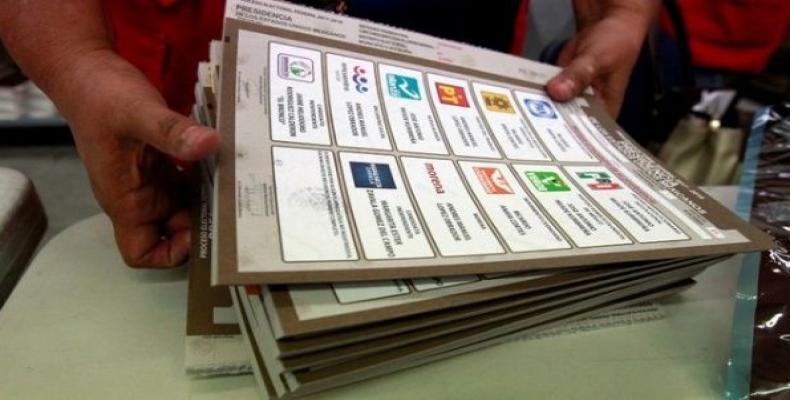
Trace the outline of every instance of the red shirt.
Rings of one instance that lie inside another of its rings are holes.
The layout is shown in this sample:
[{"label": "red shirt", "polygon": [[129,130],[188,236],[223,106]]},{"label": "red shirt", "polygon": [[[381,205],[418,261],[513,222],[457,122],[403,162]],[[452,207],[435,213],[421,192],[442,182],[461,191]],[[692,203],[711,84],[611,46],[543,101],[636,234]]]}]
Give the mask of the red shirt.
[{"label": "red shirt", "polygon": [[[162,94],[171,108],[183,114],[189,114],[194,100],[194,85],[197,79],[197,64],[208,59],[209,41],[221,38],[225,0],[102,0],[113,38],[115,49],[123,57],[141,70]],[[513,53],[520,53],[523,46],[528,0],[522,0],[514,32]]]},{"label": "red shirt", "polygon": [[[770,58],[781,44],[790,23],[790,3],[786,0],[678,0],[688,33],[689,45],[694,66],[757,73],[764,69]],[[667,29],[670,24],[664,18],[663,24]]]},{"label": "red shirt", "polygon": [[222,30],[222,16],[224,12],[224,0],[103,0],[116,51],[123,57],[140,69],[163,95],[171,108],[183,114],[189,114],[194,100],[194,85],[197,79],[197,63],[208,59],[208,47],[211,40],[220,38]]}]

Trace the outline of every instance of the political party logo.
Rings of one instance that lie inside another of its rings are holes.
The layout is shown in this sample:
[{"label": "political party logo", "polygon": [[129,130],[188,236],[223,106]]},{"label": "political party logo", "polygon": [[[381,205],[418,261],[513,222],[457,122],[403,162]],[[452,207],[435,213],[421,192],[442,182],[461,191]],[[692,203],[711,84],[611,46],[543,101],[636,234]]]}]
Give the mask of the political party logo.
[{"label": "political party logo", "polygon": [[412,77],[395,74],[387,74],[386,77],[389,95],[393,97],[412,100],[421,100],[421,97],[418,80]]},{"label": "political party logo", "polygon": [[355,187],[359,188],[380,189],[395,189],[396,187],[392,173],[389,165],[387,164],[360,162],[350,162],[350,166]]},{"label": "political party logo", "polygon": [[278,54],[278,76],[284,79],[306,82],[313,82],[314,78],[314,65],[312,60],[308,58],[286,54]]},{"label": "political party logo", "polygon": [[571,191],[570,187],[565,183],[558,173],[550,171],[530,171],[525,173],[526,176],[531,183],[535,188],[537,190],[541,192],[566,192]]},{"label": "political party logo", "polygon": [[441,83],[435,83],[439,99],[442,104],[464,107],[470,107],[464,87]]},{"label": "political party logo", "polygon": [[366,74],[366,70],[361,66],[354,66],[352,70],[352,80],[355,86],[355,90],[360,93],[366,93],[369,89],[367,85],[368,81]]},{"label": "political party logo", "polygon": [[552,105],[545,101],[541,100],[525,99],[524,101],[527,109],[531,115],[539,118],[556,119],[557,115]]},{"label": "political party logo", "polygon": [[514,114],[515,111],[507,95],[485,91],[481,91],[481,93],[485,106],[489,111]]},{"label": "political party logo", "polygon": [[619,183],[613,181],[611,176],[606,172],[601,172],[597,171],[595,172],[581,172],[577,173],[578,177],[584,180],[593,180],[593,182],[586,183],[588,187],[594,190],[618,190],[623,188]]},{"label": "political party logo", "polygon": [[478,179],[488,194],[514,194],[514,192],[503,174],[498,168],[482,167],[472,167]]}]

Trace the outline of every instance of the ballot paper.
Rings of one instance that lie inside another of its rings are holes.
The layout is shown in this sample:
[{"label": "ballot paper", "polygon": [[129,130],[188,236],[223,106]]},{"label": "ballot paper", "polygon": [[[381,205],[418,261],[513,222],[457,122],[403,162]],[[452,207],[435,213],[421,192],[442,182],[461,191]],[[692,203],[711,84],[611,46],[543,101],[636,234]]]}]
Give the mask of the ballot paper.
[{"label": "ballot paper", "polygon": [[193,216],[192,236],[187,305],[187,319],[184,360],[186,373],[193,377],[204,377],[250,373],[252,369],[249,357],[249,350],[239,328],[231,295],[227,287],[211,287],[210,279],[211,255],[210,251],[211,233],[210,185],[198,185],[193,197],[192,212]]},{"label": "ballot paper", "polygon": [[[471,329],[498,321],[519,320],[525,315],[543,319],[542,310],[555,312],[572,307],[589,306],[602,299],[622,294],[641,284],[668,284],[695,274],[722,257],[703,257],[689,259],[663,260],[641,264],[629,263],[591,268],[557,269],[546,271],[364,282],[341,282],[329,284],[250,286],[245,289],[245,308],[237,310],[258,325],[248,338],[253,346],[264,346],[268,365],[277,367],[275,374],[297,374],[358,362],[383,351],[410,354],[410,347],[428,340],[451,335],[462,335]],[[250,362],[248,346],[239,331],[238,318],[229,318],[230,293],[225,286],[210,287],[208,271],[212,239],[209,179],[193,208],[194,226],[193,256],[190,271],[185,367],[190,375],[198,377],[246,373],[257,361]],[[656,309],[620,310],[611,316],[613,324],[656,318]],[[580,329],[591,329],[595,324],[578,322]],[[340,385],[347,380],[332,378],[330,386]]]},{"label": "ballot paper", "polygon": [[[768,248],[770,240],[697,189],[682,181],[631,140],[606,113],[600,102],[589,92],[569,103],[555,103],[541,88],[558,69],[513,56],[378,24],[275,1],[228,0],[226,18],[219,60],[200,69],[214,91],[196,93],[206,104],[202,119],[216,123],[223,139],[214,170],[216,186],[214,223],[218,238],[211,282],[226,285],[394,280],[368,292],[402,295],[407,287],[396,282],[403,278],[468,277],[510,271],[541,270],[722,254]],[[368,294],[357,287],[344,301]]]},{"label": "ballot paper", "polygon": [[588,302],[577,302],[573,305],[553,303],[535,312],[524,310],[511,310],[510,317],[449,334],[422,340],[405,347],[396,347],[375,352],[365,356],[335,363],[297,370],[288,370],[272,353],[273,345],[271,341],[261,337],[267,327],[264,319],[254,319],[246,293],[239,288],[233,291],[234,299],[241,305],[238,309],[243,333],[252,345],[253,366],[260,385],[262,397],[275,399],[304,395],[365,379],[390,373],[506,341],[598,313],[639,303],[678,292],[690,285],[690,281],[681,280],[676,283],[666,284],[651,282],[634,285],[628,289],[599,296]]},{"label": "ballot paper", "polygon": [[[254,308],[248,317],[266,320],[276,346],[266,351],[276,355],[284,370],[295,371],[348,361],[386,349],[405,346],[423,338],[461,331],[481,324],[484,320],[501,319],[528,306],[531,313],[554,305],[582,300],[628,287],[638,282],[663,281],[672,277],[684,276],[720,259],[715,258],[657,262],[642,266],[632,265],[596,269],[590,273],[580,273],[578,269],[548,273],[499,274],[471,279],[441,278],[401,281],[402,290],[392,297],[389,282],[356,282],[325,285],[281,285],[251,289],[247,302]],[[243,338],[231,305],[231,294],[226,287],[210,287],[209,266],[211,233],[208,197],[205,193],[193,211],[200,223],[194,225],[193,259],[190,266],[185,359],[187,373],[194,377],[202,377],[246,373],[252,370],[248,345]],[[616,311],[570,325],[562,325],[563,332],[592,329],[652,320],[664,316],[655,304]]]},{"label": "ballot paper", "polygon": [[280,2],[264,0],[228,0],[222,41],[212,42],[207,62],[199,64],[194,119],[219,130],[223,138],[216,158],[199,164],[200,201],[195,204],[186,367],[196,376],[240,372],[251,366],[264,398],[292,398],[386,374],[563,326],[561,333],[628,319],[628,314],[653,319],[661,312],[639,304],[681,291],[693,284],[691,277],[734,253],[770,247],[767,237],[664,168],[617,127],[591,91],[568,103],[554,103],[541,88],[559,70],[550,66],[397,28]]}]

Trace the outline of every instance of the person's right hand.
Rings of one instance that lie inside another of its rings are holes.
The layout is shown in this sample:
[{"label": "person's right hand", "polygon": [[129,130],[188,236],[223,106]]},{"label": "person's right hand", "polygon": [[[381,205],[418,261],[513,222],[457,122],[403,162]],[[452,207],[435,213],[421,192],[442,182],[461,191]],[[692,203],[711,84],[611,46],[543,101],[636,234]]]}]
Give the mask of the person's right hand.
[{"label": "person's right hand", "polygon": [[640,53],[652,17],[659,4],[654,0],[574,0],[578,32],[565,45],[559,55],[558,64],[563,67],[562,71],[547,83],[546,90],[553,99],[559,101],[569,101],[579,95],[590,85],[595,89],[595,94],[604,102],[610,115],[616,118],[620,111],[632,70]]},{"label": "person's right hand", "polygon": [[116,241],[125,262],[132,267],[157,268],[176,266],[186,260],[189,250],[191,224],[185,201],[186,176],[177,170],[169,156],[186,161],[200,160],[214,152],[218,145],[219,135],[215,130],[200,126],[196,122],[169,109],[161,96],[139,71],[111,51],[94,52],[76,67],[76,76],[83,78],[90,89],[72,98],[79,103],[66,106],[70,111],[67,116],[81,157],[88,171],[95,195],[100,205],[112,220]]}]

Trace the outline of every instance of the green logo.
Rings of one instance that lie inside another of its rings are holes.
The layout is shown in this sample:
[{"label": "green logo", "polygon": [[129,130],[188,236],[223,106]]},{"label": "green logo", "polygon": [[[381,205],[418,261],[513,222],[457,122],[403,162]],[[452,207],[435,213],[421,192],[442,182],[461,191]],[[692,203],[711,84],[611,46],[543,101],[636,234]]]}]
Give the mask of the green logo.
[{"label": "green logo", "polygon": [[535,189],[542,192],[567,192],[571,191],[570,187],[563,181],[559,174],[549,171],[532,171],[524,173]]},{"label": "green logo", "polygon": [[413,100],[420,100],[421,98],[418,81],[414,78],[397,74],[387,74],[386,77],[389,95],[398,98]]}]

